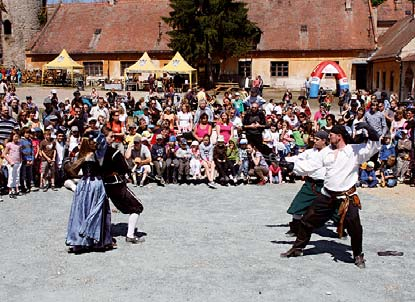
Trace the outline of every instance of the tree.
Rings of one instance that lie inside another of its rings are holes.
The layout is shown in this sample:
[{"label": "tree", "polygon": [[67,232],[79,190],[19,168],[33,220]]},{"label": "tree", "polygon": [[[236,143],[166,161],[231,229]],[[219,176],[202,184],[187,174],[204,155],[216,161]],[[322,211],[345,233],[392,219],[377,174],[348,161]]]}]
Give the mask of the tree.
[{"label": "tree", "polygon": [[387,0],[372,0],[372,4],[374,7],[378,6]]},{"label": "tree", "polygon": [[212,84],[213,80],[211,65],[213,63],[218,63],[231,57],[244,55],[249,51],[258,43],[261,33],[260,29],[252,22],[248,20],[247,14],[248,10],[245,3],[239,2],[234,2],[234,0],[171,0],[170,3],[172,10],[169,17],[163,17],[163,20],[173,29],[167,33],[170,37],[169,47],[176,51],[179,51],[189,62],[197,67],[205,65],[205,69],[208,81],[207,85]]}]

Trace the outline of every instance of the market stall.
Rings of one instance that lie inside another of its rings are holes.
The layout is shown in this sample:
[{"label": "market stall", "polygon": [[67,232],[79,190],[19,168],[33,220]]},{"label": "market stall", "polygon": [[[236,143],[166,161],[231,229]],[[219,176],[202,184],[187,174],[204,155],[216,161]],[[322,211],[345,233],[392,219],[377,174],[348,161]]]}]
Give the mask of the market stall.
[{"label": "market stall", "polygon": [[164,72],[171,74],[188,74],[189,76],[189,87],[192,87],[192,74],[195,73],[197,77],[196,69],[195,69],[188,64],[184,59],[178,51],[168,64],[161,69]]},{"label": "market stall", "polygon": [[157,68],[152,62],[152,61],[147,52],[144,52],[144,53],[140,59],[135,63],[131,66],[125,69],[124,74],[124,78],[126,79],[125,84],[125,89],[128,91],[131,85],[137,85],[137,82],[133,81],[129,81],[128,73],[129,74],[138,74],[149,73],[147,74],[160,72],[160,68]]},{"label": "market stall", "polygon": [[[45,77],[47,71],[55,71],[60,70],[61,72],[60,78],[60,82],[63,86],[67,81],[67,74],[70,73],[70,84],[75,87],[74,76],[75,71],[84,69],[83,65],[78,63],[71,58],[64,48],[59,55],[59,56],[47,64],[43,65],[42,70],[42,76],[41,83],[43,86]],[[54,74],[51,74],[52,78],[53,78]],[[57,83],[55,80],[53,83]]]}]

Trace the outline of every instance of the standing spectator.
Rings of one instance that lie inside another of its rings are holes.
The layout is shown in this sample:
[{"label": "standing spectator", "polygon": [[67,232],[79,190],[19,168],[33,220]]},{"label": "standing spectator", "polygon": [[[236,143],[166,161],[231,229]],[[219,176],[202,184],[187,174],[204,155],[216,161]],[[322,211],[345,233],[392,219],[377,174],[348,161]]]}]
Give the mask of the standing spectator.
[{"label": "standing spectator", "polygon": [[9,198],[14,198],[19,195],[20,175],[21,164],[22,158],[22,153],[20,141],[20,135],[16,130],[11,133],[10,141],[6,145],[4,152],[4,158],[7,160],[8,178]]},{"label": "standing spectator", "polygon": [[24,194],[30,192],[32,187],[34,187],[33,174],[34,150],[32,141],[31,136],[31,130],[26,127],[22,129],[23,136],[20,141],[22,153],[22,160],[20,186],[21,184],[21,190]]},{"label": "standing spectator", "polygon": [[246,114],[243,120],[243,128],[246,132],[246,137],[249,143],[255,146],[259,149],[261,149],[263,144],[262,131],[264,130],[266,123],[265,116],[263,112],[259,110],[259,103],[253,103],[250,110]]},{"label": "standing spectator", "polygon": [[368,123],[373,129],[375,129],[379,136],[384,137],[388,131],[386,120],[384,114],[378,111],[377,103],[375,102],[371,102],[370,106],[370,110],[366,112],[364,121]]},{"label": "standing spectator", "polygon": [[1,108],[0,123],[0,144],[4,144],[6,140],[8,140],[9,139],[11,134],[14,129],[18,129],[18,124],[16,120],[9,116],[9,110],[7,106],[3,104]]},{"label": "standing spectator", "polygon": [[55,146],[56,150],[56,181],[55,181],[58,187],[62,186],[64,182],[64,175],[63,162],[67,155],[68,146],[66,145],[64,132],[63,134],[62,130],[57,132],[57,137]]},{"label": "standing spectator", "polygon": [[118,111],[114,111],[116,112],[112,112],[109,123],[108,122],[107,127],[111,129],[113,133],[114,137],[114,141],[112,145],[113,148],[117,149],[122,153],[120,154],[124,154],[124,147],[123,142],[125,135],[125,125],[120,121],[119,117],[120,115]]},{"label": "standing spectator", "polygon": [[40,142],[39,150],[41,161],[41,168],[40,185],[45,193],[48,189],[50,183],[52,190],[56,191],[55,184],[55,170],[56,152],[56,148],[55,143],[51,137],[51,130],[47,129],[44,133],[44,140]]}]

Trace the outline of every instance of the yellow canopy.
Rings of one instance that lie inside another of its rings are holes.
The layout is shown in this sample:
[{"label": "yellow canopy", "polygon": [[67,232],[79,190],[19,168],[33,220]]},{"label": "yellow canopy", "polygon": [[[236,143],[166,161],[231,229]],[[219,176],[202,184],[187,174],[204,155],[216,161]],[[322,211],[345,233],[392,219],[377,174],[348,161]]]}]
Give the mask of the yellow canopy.
[{"label": "yellow canopy", "polygon": [[74,61],[69,55],[65,49],[63,49],[59,55],[59,56],[50,62],[44,65],[44,69],[84,69],[83,65],[80,64]]},{"label": "yellow canopy", "polygon": [[163,72],[174,73],[191,73],[192,71],[196,71],[196,69],[195,69],[188,64],[184,59],[178,51],[175,55],[167,65],[162,68]]},{"label": "yellow canopy", "polygon": [[136,63],[129,67],[125,69],[125,73],[152,73],[160,71],[160,69],[154,66],[149,56],[146,51],[142,56]]},{"label": "yellow canopy", "polygon": [[178,51],[168,64],[163,67],[162,70],[164,72],[170,73],[189,74],[189,84],[191,88],[192,86],[192,72],[193,72],[197,71],[187,63],[184,59]]}]

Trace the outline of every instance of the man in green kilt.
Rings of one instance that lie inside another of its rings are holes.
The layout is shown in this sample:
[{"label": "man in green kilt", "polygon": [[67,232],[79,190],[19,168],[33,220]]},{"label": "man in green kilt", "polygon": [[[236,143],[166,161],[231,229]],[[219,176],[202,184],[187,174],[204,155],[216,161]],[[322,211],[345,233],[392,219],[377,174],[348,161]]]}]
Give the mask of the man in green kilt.
[{"label": "man in green kilt", "polygon": [[[305,177],[305,181],[299,192],[297,193],[288,210],[287,213],[292,215],[293,219],[289,224],[290,229],[286,233],[288,237],[293,237],[297,235],[301,217],[320,193],[324,182],[325,169],[324,167]],[[315,138],[313,148],[307,150],[297,156],[291,157],[287,157],[286,160],[292,162],[306,160],[312,157],[321,150],[327,146],[328,134],[326,131],[317,131],[314,136]]]}]

